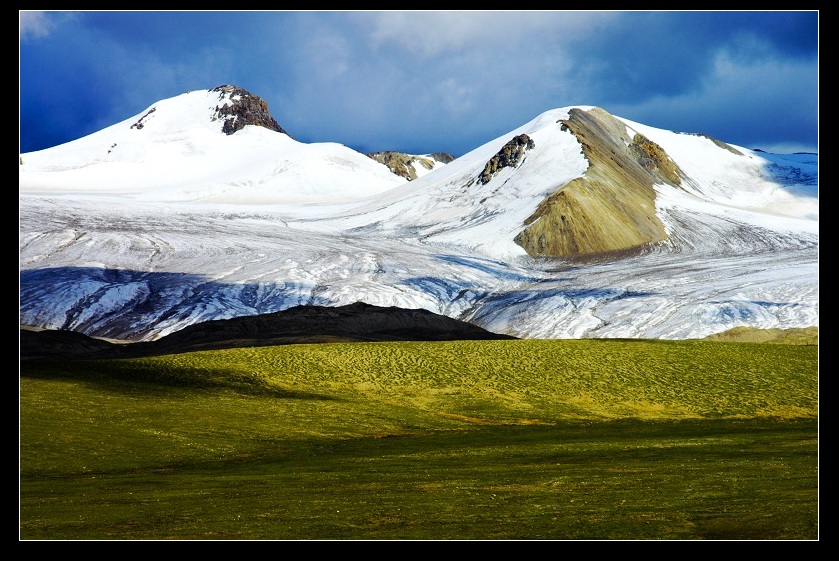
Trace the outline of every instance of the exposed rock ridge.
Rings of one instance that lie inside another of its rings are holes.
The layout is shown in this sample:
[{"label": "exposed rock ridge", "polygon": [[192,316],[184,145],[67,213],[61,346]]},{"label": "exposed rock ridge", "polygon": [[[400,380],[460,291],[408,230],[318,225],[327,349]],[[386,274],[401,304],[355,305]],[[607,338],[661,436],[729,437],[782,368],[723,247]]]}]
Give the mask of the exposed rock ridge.
[{"label": "exposed rock ridge", "polygon": [[668,156],[662,147],[650,140],[640,133],[636,133],[633,137],[632,143],[628,147],[630,155],[633,156],[640,166],[660,178],[666,179],[668,183],[676,186],[680,185],[681,181],[677,171],[677,167]]},{"label": "exposed rock ridge", "polygon": [[261,98],[233,85],[223,85],[210,90],[219,93],[220,104],[216,106],[213,119],[223,120],[222,130],[226,135],[231,135],[247,125],[259,126],[288,135],[288,132],[284,130],[270,114],[267,103]]},{"label": "exposed rock ridge", "polygon": [[399,152],[391,151],[383,151],[366,154],[367,156],[387,166],[393,173],[410,181],[418,177],[415,165],[420,165],[428,170],[432,170],[435,166],[434,162],[448,163],[454,160],[454,156],[450,154],[442,152],[433,153],[426,156],[415,156]]},{"label": "exposed rock ridge", "polygon": [[744,154],[732,146],[709,135],[700,133],[685,133],[696,136],[700,136],[706,138],[710,140],[715,144],[720,147],[727,150],[733,154],[742,156]]},{"label": "exposed rock ridge", "polygon": [[498,172],[507,167],[517,167],[522,160],[526,151],[535,147],[534,141],[527,134],[520,134],[509,141],[500,149],[498,153],[487,162],[477,182],[486,185]]},{"label": "exposed rock ridge", "polygon": [[557,125],[570,132],[578,139],[590,166],[584,175],[562,186],[545,200],[525,222],[525,227],[514,240],[533,257],[568,257],[593,256],[642,251],[651,245],[667,239],[666,229],[656,213],[654,184],[668,184],[678,187],[684,174],[660,146],[636,131],[631,137],[626,125],[599,107],[586,111],[574,107],[569,113],[569,119],[557,121]]},{"label": "exposed rock ridge", "polygon": [[137,122],[132,124],[130,128],[140,130],[145,127],[144,123],[150,115],[156,111],[156,107],[152,107],[152,108],[148,110],[145,114],[140,117]]},{"label": "exposed rock ridge", "polygon": [[452,154],[444,152],[436,152],[428,155],[429,157],[441,163],[448,164],[456,158]]}]

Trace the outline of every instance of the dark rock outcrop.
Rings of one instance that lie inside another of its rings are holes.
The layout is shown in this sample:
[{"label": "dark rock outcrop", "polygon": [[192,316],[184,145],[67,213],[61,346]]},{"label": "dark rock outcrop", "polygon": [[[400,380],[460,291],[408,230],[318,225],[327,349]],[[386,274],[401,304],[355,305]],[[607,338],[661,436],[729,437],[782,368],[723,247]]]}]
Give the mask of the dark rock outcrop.
[{"label": "dark rock outcrop", "polygon": [[534,142],[527,134],[520,134],[512,139],[503,146],[496,155],[487,162],[478,180],[482,184],[486,184],[502,169],[508,167],[517,167],[523,159],[526,150],[531,149],[535,146]]},{"label": "dark rock outcrop", "polygon": [[132,124],[130,128],[139,130],[143,129],[145,125],[145,121],[156,111],[156,107],[152,107],[152,108],[139,118],[137,122]]},{"label": "dark rock outcrop", "polygon": [[456,159],[452,154],[444,152],[436,152],[428,155],[428,156],[437,161],[445,164],[449,163],[455,159]]},{"label": "dark rock outcrop", "polygon": [[210,90],[219,93],[219,101],[224,102],[216,106],[214,119],[223,120],[222,131],[229,136],[248,125],[259,126],[291,136],[277,122],[270,114],[267,103],[263,99],[236,86],[228,85],[223,85]]}]

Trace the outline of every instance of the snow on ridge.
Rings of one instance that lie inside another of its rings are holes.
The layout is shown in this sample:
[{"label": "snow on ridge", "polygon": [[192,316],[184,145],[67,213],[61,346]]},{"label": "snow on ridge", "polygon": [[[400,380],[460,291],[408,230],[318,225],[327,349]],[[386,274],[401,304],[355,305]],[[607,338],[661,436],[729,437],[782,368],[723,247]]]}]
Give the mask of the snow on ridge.
[{"label": "snow on ridge", "polygon": [[[247,127],[227,137],[206,113],[218,103],[218,95],[198,90],[156,104],[138,116],[71,143],[21,156],[20,197],[21,322],[114,337],[154,338],[198,321],[273,311],[300,304],[342,305],[356,302],[421,308],[474,322],[490,330],[522,337],[619,337],[696,338],[740,325],[760,327],[802,327],[818,324],[818,251],[817,158],[786,158],[734,147],[740,156],[701,136],[664,131],[624,120],[627,126],[662,146],[689,178],[682,190],[657,184],[656,210],[674,236],[671,243],[634,258],[585,263],[553,259],[531,259],[512,240],[526,218],[546,195],[587,172],[588,164],[574,135],[560,127],[571,108],[549,110],[523,125],[408,183],[368,157],[336,143],[305,144],[262,127]],[[525,133],[535,142],[515,168],[503,168],[485,185],[477,181],[485,165],[509,140]],[[796,180],[799,191],[779,192],[779,181]],[[188,126],[188,112],[203,125]],[[169,114],[183,102],[191,108]]]},{"label": "snow on ridge", "polygon": [[[729,149],[722,147],[720,142],[701,134],[681,133],[651,127],[619,117],[631,132],[638,132],[660,145],[688,177],[681,186],[688,192],[709,202],[770,214],[818,221],[818,157],[799,158],[760,152],[729,144]],[[803,178],[804,184],[798,185],[789,181],[790,177]],[[789,174],[787,178],[782,177],[784,173]]]}]

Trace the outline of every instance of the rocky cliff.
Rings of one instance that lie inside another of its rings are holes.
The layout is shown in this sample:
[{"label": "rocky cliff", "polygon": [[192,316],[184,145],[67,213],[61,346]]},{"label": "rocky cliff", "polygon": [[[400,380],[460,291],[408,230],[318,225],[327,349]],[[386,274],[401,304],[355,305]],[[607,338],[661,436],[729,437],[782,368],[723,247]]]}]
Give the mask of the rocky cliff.
[{"label": "rocky cliff", "polygon": [[231,85],[222,85],[211,90],[219,93],[220,104],[216,106],[214,118],[223,121],[222,130],[225,134],[231,135],[248,125],[259,126],[288,135],[288,132],[284,130],[270,114],[267,103],[261,98],[239,87]]}]

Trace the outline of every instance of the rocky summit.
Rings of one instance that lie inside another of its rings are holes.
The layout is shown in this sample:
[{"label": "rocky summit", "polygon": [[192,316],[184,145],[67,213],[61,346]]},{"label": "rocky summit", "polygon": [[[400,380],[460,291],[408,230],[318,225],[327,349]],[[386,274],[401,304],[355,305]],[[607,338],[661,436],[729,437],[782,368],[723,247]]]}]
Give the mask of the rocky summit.
[{"label": "rocky summit", "polygon": [[223,85],[210,90],[219,93],[219,100],[220,104],[216,106],[214,117],[222,121],[222,131],[229,136],[249,125],[259,126],[279,133],[288,134],[270,114],[267,103],[261,98],[239,87],[230,85]]}]

